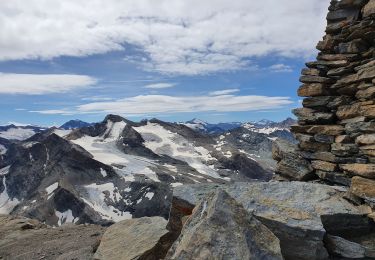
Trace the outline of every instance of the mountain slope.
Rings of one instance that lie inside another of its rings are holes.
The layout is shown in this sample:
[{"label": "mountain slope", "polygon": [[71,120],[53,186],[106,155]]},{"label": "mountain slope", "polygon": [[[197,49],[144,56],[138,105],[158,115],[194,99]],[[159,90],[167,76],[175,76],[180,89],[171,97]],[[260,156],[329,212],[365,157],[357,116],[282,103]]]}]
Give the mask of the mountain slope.
[{"label": "mountain slope", "polygon": [[109,115],[103,122],[70,131],[52,129],[37,134],[26,140],[13,143],[9,145],[0,166],[0,213],[21,215],[39,220],[51,225],[60,225],[67,222],[78,223],[96,223],[104,225],[127,218],[147,216],[157,216],[168,217],[172,188],[180,185],[211,182],[222,183],[233,181],[269,180],[272,176],[271,172],[263,169],[258,163],[228,144],[222,146],[222,152],[215,148],[217,144],[213,137],[202,134],[182,125],[153,120],[134,123],[118,116]]}]

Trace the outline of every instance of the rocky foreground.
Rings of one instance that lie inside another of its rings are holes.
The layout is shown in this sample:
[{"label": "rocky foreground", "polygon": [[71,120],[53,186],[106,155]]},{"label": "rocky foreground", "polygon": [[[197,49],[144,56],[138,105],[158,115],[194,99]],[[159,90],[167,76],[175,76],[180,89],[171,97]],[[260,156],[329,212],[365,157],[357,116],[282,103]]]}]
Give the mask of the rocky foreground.
[{"label": "rocky foreground", "polygon": [[[299,182],[253,182],[255,183],[213,184],[200,184],[175,187],[169,221],[159,217],[147,217],[121,221],[109,227],[103,235],[104,228],[96,225],[67,225],[57,228],[51,228],[31,220],[2,217],[0,248],[0,256],[6,259],[36,259],[35,256],[44,256],[38,259],[176,259],[358,259],[375,259],[375,222],[367,216],[372,212],[370,207],[363,205],[354,205],[345,198],[349,190],[342,187],[333,187],[322,184]],[[17,251],[18,257],[13,256],[15,246],[21,248]]]}]

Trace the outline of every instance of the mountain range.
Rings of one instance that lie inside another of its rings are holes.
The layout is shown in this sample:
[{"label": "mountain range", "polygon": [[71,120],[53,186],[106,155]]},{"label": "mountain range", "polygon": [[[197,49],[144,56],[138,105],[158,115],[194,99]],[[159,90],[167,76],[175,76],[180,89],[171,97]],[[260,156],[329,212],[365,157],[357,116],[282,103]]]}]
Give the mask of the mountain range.
[{"label": "mountain range", "polygon": [[[273,173],[274,162],[271,157],[271,148],[273,140],[278,137],[293,139],[288,129],[293,120],[289,119],[280,123],[264,122],[241,124],[233,123],[212,125],[202,121],[194,120],[184,123],[168,123],[156,119],[134,122],[115,115],[108,115],[102,122],[93,124],[86,123],[78,120],[70,121],[60,127],[47,128],[32,126],[19,126],[11,125],[0,128],[0,214],[19,215],[40,220],[49,225],[57,226],[67,223],[92,223],[107,225],[125,219],[147,216],[157,216],[168,217],[173,188],[184,184],[205,183],[225,183],[237,181],[271,180]],[[213,131],[207,129],[218,129]]]}]

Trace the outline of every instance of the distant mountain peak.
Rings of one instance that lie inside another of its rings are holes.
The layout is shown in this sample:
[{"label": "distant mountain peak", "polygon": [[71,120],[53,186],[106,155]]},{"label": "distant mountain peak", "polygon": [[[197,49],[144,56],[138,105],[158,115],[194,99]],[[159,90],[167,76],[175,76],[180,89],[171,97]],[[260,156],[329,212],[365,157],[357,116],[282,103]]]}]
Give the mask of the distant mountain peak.
[{"label": "distant mountain peak", "polygon": [[75,120],[71,120],[65,123],[59,127],[61,129],[68,130],[80,128],[90,126],[93,124],[89,123],[76,119]]}]

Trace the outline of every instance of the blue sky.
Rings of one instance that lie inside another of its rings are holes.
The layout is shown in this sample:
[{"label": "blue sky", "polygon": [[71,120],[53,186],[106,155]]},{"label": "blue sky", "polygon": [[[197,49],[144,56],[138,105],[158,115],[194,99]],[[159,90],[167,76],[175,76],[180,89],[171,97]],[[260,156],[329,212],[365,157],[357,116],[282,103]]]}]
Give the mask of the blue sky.
[{"label": "blue sky", "polygon": [[168,121],[185,121],[196,117],[211,122],[260,120],[264,118],[280,121],[291,115],[291,109],[299,106],[299,99],[296,95],[300,71],[306,61],[314,58],[316,54],[314,47],[323,34],[325,23],[324,18],[329,1],[315,0],[266,0],[261,2],[241,1],[232,5],[227,1],[215,0],[210,4],[184,0],[154,2],[150,0],[130,1],[95,1],[88,8],[83,0],[59,1],[32,0],[27,2],[17,0],[0,3],[0,19],[6,22],[0,25],[0,112],[0,124],[15,122],[45,125],[58,125],[68,120],[77,118],[91,122],[101,121],[107,113],[119,114],[132,120],[155,117]]}]

